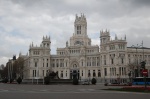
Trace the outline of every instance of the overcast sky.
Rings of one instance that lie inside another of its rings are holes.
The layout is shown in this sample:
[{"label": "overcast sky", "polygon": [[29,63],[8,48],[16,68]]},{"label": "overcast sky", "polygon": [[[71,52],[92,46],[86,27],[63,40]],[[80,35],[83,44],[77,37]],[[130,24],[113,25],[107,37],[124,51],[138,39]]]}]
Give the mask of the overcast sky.
[{"label": "overcast sky", "polygon": [[142,39],[145,47],[150,47],[150,0],[0,0],[0,64],[4,64],[14,55],[18,56],[20,52],[26,55],[29,49],[29,45],[33,42],[34,44],[39,46],[42,40],[42,37],[47,35],[51,37],[51,53],[56,55],[56,49],[59,47],[65,47],[65,42],[68,41],[74,32],[74,22],[76,14],[80,15],[82,13],[86,14],[87,22],[87,29],[88,35],[92,40],[92,45],[99,45],[100,41],[99,40],[99,34],[100,30],[108,29],[113,40],[116,33],[118,38],[122,38],[126,35],[129,48],[132,45],[141,44]]}]

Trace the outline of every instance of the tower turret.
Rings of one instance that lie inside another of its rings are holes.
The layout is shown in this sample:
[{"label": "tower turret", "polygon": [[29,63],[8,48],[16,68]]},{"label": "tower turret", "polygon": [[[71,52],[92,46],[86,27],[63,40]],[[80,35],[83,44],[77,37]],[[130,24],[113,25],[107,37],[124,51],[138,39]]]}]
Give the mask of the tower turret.
[{"label": "tower turret", "polygon": [[74,24],[75,35],[82,36],[86,36],[87,34],[87,23],[85,15],[81,13],[81,14],[80,18],[77,14],[76,17]]},{"label": "tower turret", "polygon": [[87,33],[87,23],[85,15],[81,13],[81,16],[76,15],[74,25],[74,32],[75,32],[71,38],[70,39],[70,46],[90,46],[91,44],[91,40],[88,36]]},{"label": "tower turret", "polygon": [[42,44],[44,48],[50,48],[51,40],[50,42],[50,37],[46,37],[48,36],[44,37],[43,35],[43,39]]},{"label": "tower turret", "polygon": [[108,30],[106,28],[106,31],[102,31],[104,30],[100,31],[100,38],[101,44],[104,44],[110,41],[110,34]]}]

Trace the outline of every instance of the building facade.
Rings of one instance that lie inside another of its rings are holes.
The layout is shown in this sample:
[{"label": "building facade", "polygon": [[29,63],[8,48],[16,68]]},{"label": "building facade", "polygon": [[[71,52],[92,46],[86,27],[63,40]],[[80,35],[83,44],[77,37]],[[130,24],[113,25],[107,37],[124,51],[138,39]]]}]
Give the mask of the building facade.
[{"label": "building facade", "polygon": [[57,52],[56,55],[52,55],[51,52],[51,40],[49,36],[44,37],[40,45],[41,46],[36,46],[32,43],[29,48],[29,54],[25,55],[19,55],[20,57],[24,57],[24,79],[43,79],[46,75],[48,71],[57,71],[58,73],[59,78],[64,79],[72,79],[74,71],[76,71],[78,80],[79,79],[90,79],[94,77],[96,78],[98,82],[114,82],[119,79],[120,82],[127,82],[129,78],[128,74],[131,73],[132,76],[136,76],[135,69],[140,70],[140,62],[144,60],[146,60],[146,67],[149,71],[150,69],[150,49],[142,47],[143,48],[135,47],[127,47],[126,35],[123,39],[118,39],[116,35],[115,40],[111,40],[109,31],[105,30],[106,31],[100,31],[100,46],[96,45],[91,45],[91,39],[88,37],[87,32],[87,23],[86,18],[82,13],[81,16],[76,15],[75,21],[74,24],[74,33],[69,42],[67,40],[65,48],[57,48]]}]

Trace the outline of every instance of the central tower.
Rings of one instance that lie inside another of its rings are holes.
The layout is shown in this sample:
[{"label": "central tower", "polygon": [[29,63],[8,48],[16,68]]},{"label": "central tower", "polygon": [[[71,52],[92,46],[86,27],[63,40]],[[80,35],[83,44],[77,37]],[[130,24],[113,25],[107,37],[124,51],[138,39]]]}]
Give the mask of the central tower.
[{"label": "central tower", "polygon": [[86,18],[83,13],[82,15],[81,13],[81,16],[76,15],[75,21],[74,24],[74,33],[72,37],[70,39],[70,46],[90,46],[91,44],[91,40],[92,39],[88,38],[87,31],[87,23]]},{"label": "central tower", "polygon": [[76,14],[76,18],[74,24],[74,28],[75,32],[74,30],[76,36],[86,36],[87,34],[87,22],[85,17],[84,14],[81,14],[81,17],[78,17]]}]

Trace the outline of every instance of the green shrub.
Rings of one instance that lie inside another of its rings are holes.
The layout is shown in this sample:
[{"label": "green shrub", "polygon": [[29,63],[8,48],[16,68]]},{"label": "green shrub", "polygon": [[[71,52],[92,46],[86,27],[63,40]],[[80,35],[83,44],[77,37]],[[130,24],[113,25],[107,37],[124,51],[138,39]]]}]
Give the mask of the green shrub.
[{"label": "green shrub", "polygon": [[97,82],[95,78],[92,78],[91,83],[95,85],[96,83]]},{"label": "green shrub", "polygon": [[8,79],[6,78],[5,79],[4,78],[2,82],[4,83],[7,83],[8,81]]},{"label": "green shrub", "polygon": [[22,81],[22,80],[20,76],[17,80],[17,82],[19,85]]},{"label": "green shrub", "polygon": [[50,77],[45,77],[44,80],[44,82],[47,86],[50,82]]},{"label": "green shrub", "polygon": [[109,83],[105,83],[104,86],[107,86],[108,84]]},{"label": "green shrub", "polygon": [[74,78],[73,80],[73,84],[75,85],[79,85],[77,84],[79,83],[77,78]]}]

